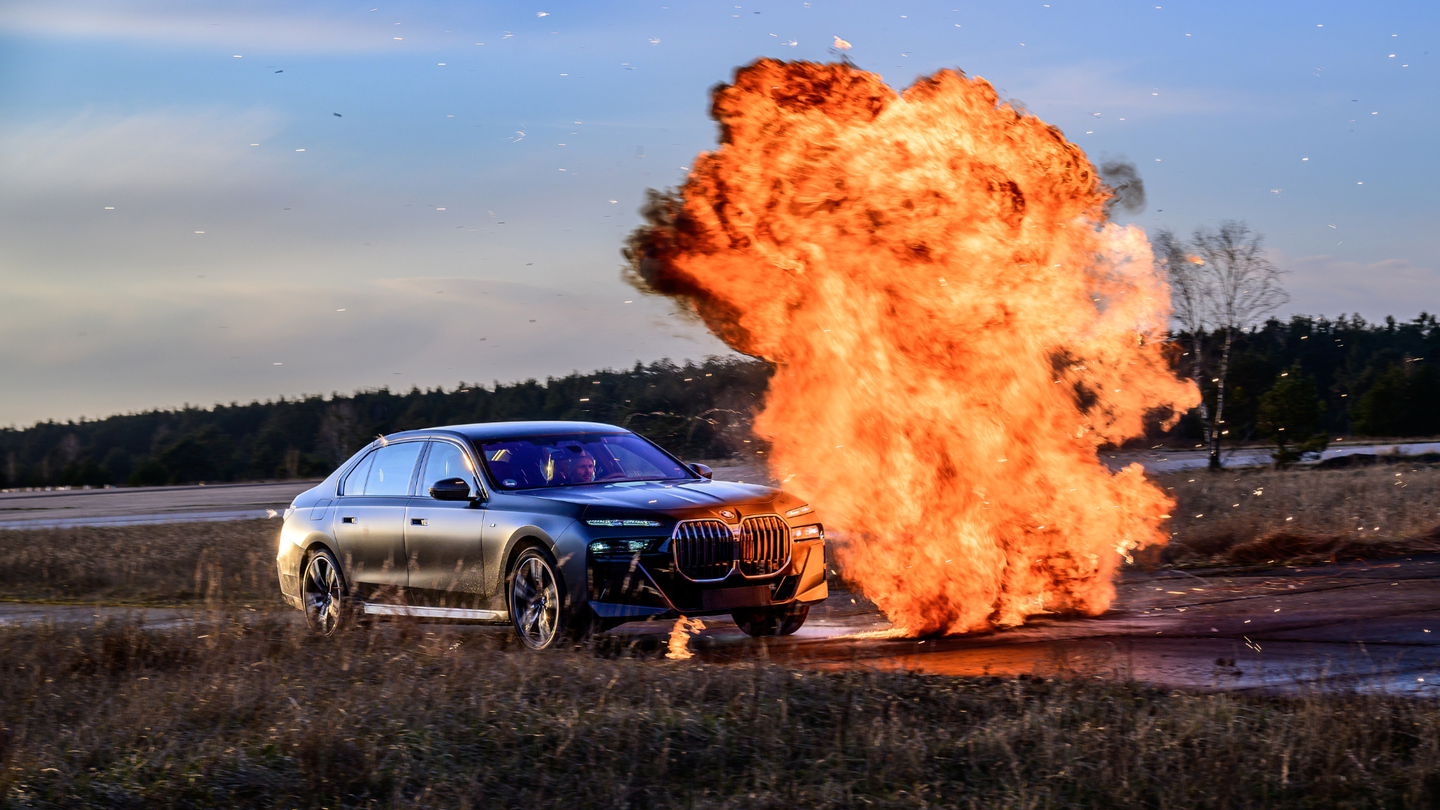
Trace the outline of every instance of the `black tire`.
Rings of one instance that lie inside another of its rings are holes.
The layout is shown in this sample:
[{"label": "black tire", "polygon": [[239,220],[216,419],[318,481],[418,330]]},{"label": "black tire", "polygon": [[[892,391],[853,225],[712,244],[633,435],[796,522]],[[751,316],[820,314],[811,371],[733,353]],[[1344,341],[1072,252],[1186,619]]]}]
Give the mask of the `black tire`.
[{"label": "black tire", "polygon": [[581,613],[567,610],[565,584],[552,557],[541,548],[532,547],[524,550],[516,558],[506,578],[507,603],[513,627],[520,642],[531,650],[545,650],[576,639],[584,635],[590,626],[588,605]]},{"label": "black tire", "polygon": [[753,637],[784,636],[793,634],[803,625],[808,615],[809,605],[794,607],[746,610],[733,613],[732,618],[742,631]]},{"label": "black tire", "polygon": [[349,590],[342,571],[333,554],[326,549],[320,548],[308,552],[300,583],[302,606],[308,628],[313,635],[329,637],[354,623],[355,612],[349,599]]}]

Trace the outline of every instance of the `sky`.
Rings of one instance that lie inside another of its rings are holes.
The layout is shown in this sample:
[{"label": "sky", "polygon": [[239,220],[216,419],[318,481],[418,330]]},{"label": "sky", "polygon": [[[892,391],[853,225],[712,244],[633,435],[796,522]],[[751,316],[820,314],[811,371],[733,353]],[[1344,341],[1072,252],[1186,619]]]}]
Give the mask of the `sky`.
[{"label": "sky", "polygon": [[680,185],[695,154],[717,146],[708,90],[757,58],[833,61],[835,36],[851,42],[850,59],[899,88],[945,67],[982,77],[1086,150],[1093,160],[1126,159],[1136,164],[1149,192],[1146,210],[1119,217],[1152,233],[1243,220],[1263,235],[1292,299],[1278,314],[1411,318],[1440,309],[1436,133],[1440,4],[1415,2],[940,2],[815,0],[608,2],[208,2],[204,0],[0,1],[0,426],[310,394],[512,381],[729,352],[700,326],[623,283],[621,248],[648,190]]}]

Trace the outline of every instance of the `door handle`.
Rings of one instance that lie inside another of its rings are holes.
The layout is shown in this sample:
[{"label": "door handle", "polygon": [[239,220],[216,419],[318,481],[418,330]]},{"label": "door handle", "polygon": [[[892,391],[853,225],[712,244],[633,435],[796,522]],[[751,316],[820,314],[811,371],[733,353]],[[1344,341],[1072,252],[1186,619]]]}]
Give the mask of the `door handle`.
[{"label": "door handle", "polygon": [[413,518],[410,520],[411,525],[420,526],[428,526],[428,519],[422,518]]},{"label": "door handle", "polygon": [[358,522],[357,518],[348,516],[346,517],[342,517],[342,523],[349,524],[355,524]]}]

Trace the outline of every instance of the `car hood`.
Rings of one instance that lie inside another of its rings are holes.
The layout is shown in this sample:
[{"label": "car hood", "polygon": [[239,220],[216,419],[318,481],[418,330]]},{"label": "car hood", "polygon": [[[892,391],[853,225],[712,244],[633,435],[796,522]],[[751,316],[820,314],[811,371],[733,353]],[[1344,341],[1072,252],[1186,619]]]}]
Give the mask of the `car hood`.
[{"label": "car hood", "polygon": [[781,494],[780,490],[758,485],[718,481],[697,482],[625,482],[563,487],[545,490],[531,490],[524,492],[528,496],[587,506],[606,506],[644,510],[668,511],[769,502]]}]

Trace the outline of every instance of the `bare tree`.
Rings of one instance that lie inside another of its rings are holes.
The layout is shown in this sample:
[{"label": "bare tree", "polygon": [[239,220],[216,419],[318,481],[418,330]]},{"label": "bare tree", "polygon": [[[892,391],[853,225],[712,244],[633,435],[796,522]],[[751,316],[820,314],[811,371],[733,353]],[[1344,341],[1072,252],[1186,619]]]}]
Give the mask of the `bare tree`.
[{"label": "bare tree", "polygon": [[[1171,289],[1172,316],[1183,332],[1190,336],[1191,376],[1199,390],[1203,391],[1205,387],[1204,371],[1203,336],[1209,322],[1209,303],[1211,299],[1209,282],[1199,258],[1189,253],[1170,230],[1159,230],[1153,240],[1157,262],[1167,272]],[[1206,446],[1210,444],[1211,430],[1208,405],[1202,396],[1198,408]]]},{"label": "bare tree", "polygon": [[1264,256],[1262,236],[1250,230],[1242,221],[1223,221],[1217,229],[1197,228],[1188,243],[1182,246],[1168,231],[1159,235],[1160,258],[1170,275],[1176,322],[1192,336],[1192,368],[1198,385],[1204,390],[1201,334],[1223,339],[1217,370],[1209,380],[1214,386],[1214,408],[1211,412],[1202,399],[1200,413],[1209,450],[1209,466],[1213,469],[1221,468],[1220,449],[1222,438],[1227,432],[1224,415],[1228,374],[1235,334],[1256,327],[1262,319],[1289,300],[1280,283],[1283,272]]}]

